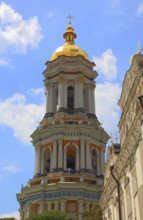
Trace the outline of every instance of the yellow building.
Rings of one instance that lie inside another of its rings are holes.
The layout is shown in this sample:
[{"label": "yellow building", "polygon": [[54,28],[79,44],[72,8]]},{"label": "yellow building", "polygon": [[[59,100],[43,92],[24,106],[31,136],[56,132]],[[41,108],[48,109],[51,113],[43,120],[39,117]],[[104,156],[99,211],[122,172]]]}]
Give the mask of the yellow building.
[{"label": "yellow building", "polygon": [[120,107],[122,112],[120,120],[118,124],[119,128],[121,144],[113,144],[108,150],[108,159],[104,175],[105,179],[103,192],[100,200],[100,204],[102,208],[103,212],[103,220],[143,220],[143,56],[139,51],[132,59],[132,63],[130,68],[125,75],[123,83],[122,88],[121,96],[118,103]]},{"label": "yellow building", "polygon": [[95,102],[94,91],[96,86],[94,81],[98,74],[92,68],[96,65],[88,59],[88,55],[74,43],[76,36],[70,22],[64,35],[65,42],[64,45],[56,49],[52,56],[50,61],[46,62],[46,69],[43,73],[46,92],[46,112],[39,126],[31,136],[35,150],[35,173],[33,178],[20,190],[22,191],[16,195],[20,205],[20,215],[22,220],[32,215],[49,211],[53,209],[62,211],[66,213],[69,220],[81,220],[81,217],[83,209],[90,210],[94,204],[98,202],[101,195],[103,184],[103,177],[105,165],[104,159],[106,144],[109,137],[98,120],[95,111]]}]

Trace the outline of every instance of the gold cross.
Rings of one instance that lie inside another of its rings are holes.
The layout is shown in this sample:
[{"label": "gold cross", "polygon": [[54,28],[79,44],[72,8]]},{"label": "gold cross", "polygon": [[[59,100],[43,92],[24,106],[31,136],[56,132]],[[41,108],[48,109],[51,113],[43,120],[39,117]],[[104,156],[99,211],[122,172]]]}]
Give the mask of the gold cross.
[{"label": "gold cross", "polygon": [[69,19],[69,26],[71,23],[71,19],[73,18],[69,13],[69,16],[65,17]]}]

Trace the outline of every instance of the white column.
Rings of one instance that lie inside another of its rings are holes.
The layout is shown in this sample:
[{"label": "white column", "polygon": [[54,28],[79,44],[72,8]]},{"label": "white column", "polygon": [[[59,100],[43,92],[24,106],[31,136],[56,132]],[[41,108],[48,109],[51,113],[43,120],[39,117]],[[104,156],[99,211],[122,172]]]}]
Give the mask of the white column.
[{"label": "white column", "polygon": [[41,159],[42,157],[41,166],[41,174],[44,175],[45,174],[44,165],[44,154],[42,152],[42,156]]},{"label": "white column", "polygon": [[105,152],[103,145],[100,149],[100,168],[101,170],[100,171],[101,175],[104,175],[105,165],[104,150]]},{"label": "white column", "polygon": [[99,152],[97,155],[97,174],[99,177],[100,173],[100,167],[99,156]]},{"label": "white column", "polygon": [[55,87],[53,87],[53,101],[52,99],[53,105],[53,111],[51,112],[56,113],[57,108],[56,104],[57,106],[57,99],[56,95],[58,95],[56,93],[57,91]]},{"label": "white column", "polygon": [[139,143],[139,145],[136,152],[136,171],[138,184],[138,188],[140,188],[142,186],[143,182],[143,141],[142,139]]},{"label": "white column", "polygon": [[87,90],[88,88],[88,113],[92,113],[92,98],[91,89],[91,85],[89,83]]},{"label": "white column", "polygon": [[49,106],[50,112],[53,112],[53,85],[51,85],[50,88],[50,104],[49,102],[50,108]]},{"label": "white column", "polygon": [[35,175],[37,172],[37,147],[35,145]]},{"label": "white column", "polygon": [[91,113],[94,114],[95,114],[95,102],[94,89],[95,88],[93,84],[91,90],[91,100],[92,98],[91,102],[92,106]]},{"label": "white column", "polygon": [[63,140],[61,139],[59,140],[58,141],[58,169],[63,169]]},{"label": "white column", "polygon": [[20,209],[19,212],[20,216],[20,220],[24,220],[24,210]]},{"label": "white column", "polygon": [[64,98],[63,103],[64,101],[63,107],[67,109],[67,81],[65,79],[64,86],[64,92],[63,96],[64,94]]},{"label": "white column", "polygon": [[79,171],[79,148],[76,152],[76,171]]},{"label": "white column", "polygon": [[50,149],[50,171],[54,170],[53,169],[53,149]]},{"label": "white column", "polygon": [[64,107],[64,79],[59,79],[58,92],[58,108]]},{"label": "white column", "polygon": [[27,204],[26,211],[27,218],[30,216],[31,212],[31,205],[29,204]]},{"label": "white column", "polygon": [[84,108],[84,104],[83,95],[83,83],[82,79],[83,78],[79,79],[79,98],[78,103],[79,101],[79,108]]},{"label": "white column", "polygon": [[80,142],[80,168],[81,170],[85,170],[85,142],[86,141],[82,140]]},{"label": "white column", "polygon": [[46,113],[49,112],[49,103],[48,90],[48,84],[46,87]]},{"label": "white column", "polygon": [[59,210],[59,201],[55,201],[54,204],[55,206],[55,210]]},{"label": "white column", "polygon": [[90,202],[88,201],[85,202],[86,210],[89,211]]},{"label": "white column", "polygon": [[91,153],[89,144],[91,143],[87,142],[86,145],[86,169],[91,171],[92,167],[91,166]]},{"label": "white column", "polygon": [[47,109],[48,111],[46,112],[51,112],[51,85],[49,83],[48,87],[47,100]]},{"label": "white column", "polygon": [[85,201],[80,201],[79,199],[78,204],[78,220],[82,220],[82,216],[83,208],[83,202]]},{"label": "white column", "polygon": [[40,205],[39,214],[40,214],[44,213],[45,209],[45,201],[40,201]]},{"label": "white column", "polygon": [[47,203],[48,207],[48,211],[51,211],[52,209],[52,202],[48,201],[48,205]]},{"label": "white column", "polygon": [[64,170],[67,170],[67,160],[66,149],[64,149],[63,153],[64,151]]},{"label": "white column", "polygon": [[53,143],[53,170],[56,170],[57,168],[57,140],[54,140]]},{"label": "white column", "polygon": [[130,190],[131,196],[132,210],[132,218],[135,219],[136,219],[135,210],[135,203],[134,192],[133,188],[134,190],[133,182],[133,178],[131,174],[131,172],[129,172],[128,176],[130,180],[129,185],[130,183]]},{"label": "white column", "polygon": [[37,154],[36,159],[36,174],[40,174],[41,172],[41,148],[39,145],[36,150],[36,156]]},{"label": "white column", "polygon": [[61,211],[64,212],[66,211],[66,201],[61,200]]},{"label": "white column", "polygon": [[74,103],[75,109],[79,107],[79,97],[78,86],[77,79],[75,82],[74,98],[74,102],[76,103]]}]

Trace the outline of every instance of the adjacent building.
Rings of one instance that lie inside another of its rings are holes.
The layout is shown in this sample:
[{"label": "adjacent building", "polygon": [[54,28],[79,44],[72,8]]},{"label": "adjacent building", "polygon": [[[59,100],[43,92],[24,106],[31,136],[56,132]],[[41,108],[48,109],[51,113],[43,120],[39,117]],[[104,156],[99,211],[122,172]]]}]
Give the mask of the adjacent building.
[{"label": "adjacent building", "polygon": [[100,204],[102,208],[104,220],[143,220],[143,56],[139,51],[132,59],[131,66],[129,70],[127,71],[123,82],[121,96],[118,103],[120,107],[122,112],[120,120],[118,124],[120,135],[121,144],[113,144],[108,150],[108,159],[104,175],[105,179],[103,192],[100,200]]}]

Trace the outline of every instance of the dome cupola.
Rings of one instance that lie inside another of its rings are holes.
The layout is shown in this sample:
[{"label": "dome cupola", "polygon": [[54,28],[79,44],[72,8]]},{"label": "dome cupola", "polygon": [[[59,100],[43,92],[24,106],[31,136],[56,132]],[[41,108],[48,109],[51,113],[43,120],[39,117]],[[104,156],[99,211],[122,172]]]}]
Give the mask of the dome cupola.
[{"label": "dome cupola", "polygon": [[71,25],[71,22],[69,22],[67,29],[66,27],[66,31],[63,35],[63,38],[65,38],[65,42],[63,46],[58,47],[53,54],[51,58],[51,60],[55,60],[56,59],[60,56],[72,56],[70,57],[80,56],[84,57],[87,60],[89,60],[87,53],[76,45],[74,41],[75,37],[76,39],[76,34],[74,33],[74,29]]}]

